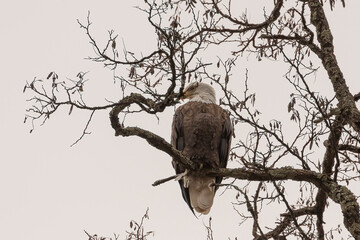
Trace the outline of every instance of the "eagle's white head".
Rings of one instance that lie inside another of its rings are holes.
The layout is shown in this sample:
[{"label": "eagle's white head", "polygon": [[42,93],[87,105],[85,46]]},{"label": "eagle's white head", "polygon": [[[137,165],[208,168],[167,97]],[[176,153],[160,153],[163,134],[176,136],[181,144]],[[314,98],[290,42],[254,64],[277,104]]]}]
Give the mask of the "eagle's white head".
[{"label": "eagle's white head", "polygon": [[188,85],[184,90],[183,94],[185,94],[183,98],[187,98],[191,101],[197,101],[207,103],[216,103],[216,97],[214,88],[210,85],[205,83],[199,82],[193,82]]}]

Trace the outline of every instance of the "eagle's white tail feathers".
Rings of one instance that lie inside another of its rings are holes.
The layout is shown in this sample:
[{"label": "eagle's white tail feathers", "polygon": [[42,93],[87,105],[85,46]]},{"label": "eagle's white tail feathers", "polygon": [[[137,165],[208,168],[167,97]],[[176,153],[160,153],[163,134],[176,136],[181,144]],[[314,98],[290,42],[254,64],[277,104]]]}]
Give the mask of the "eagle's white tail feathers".
[{"label": "eagle's white tail feathers", "polygon": [[184,182],[189,189],[190,201],[192,207],[198,212],[202,214],[208,214],[212,206],[215,192],[213,186],[210,186],[215,182],[215,178],[207,177],[206,177],[187,176]]}]

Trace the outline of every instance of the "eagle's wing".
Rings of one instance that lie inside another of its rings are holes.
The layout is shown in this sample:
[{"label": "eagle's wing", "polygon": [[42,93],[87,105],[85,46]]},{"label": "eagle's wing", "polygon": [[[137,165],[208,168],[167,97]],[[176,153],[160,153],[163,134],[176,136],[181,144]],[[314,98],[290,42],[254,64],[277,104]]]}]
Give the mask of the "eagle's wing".
[{"label": "eagle's wing", "polygon": [[[219,160],[220,160],[219,164],[219,168],[226,168],[229,156],[231,143],[231,139],[233,134],[233,127],[228,113],[224,110],[223,111],[225,115],[225,121],[223,126],[222,131],[221,139],[219,149]],[[216,184],[220,184],[222,180],[222,177],[216,177]]]},{"label": "eagle's wing", "polygon": [[[183,127],[182,129],[183,117],[181,111],[182,107],[179,107],[176,111],[174,116],[173,119],[171,137],[171,143],[177,150],[181,151],[185,148],[184,136]],[[189,189],[184,187],[184,180],[180,178],[179,183],[183,198],[193,213],[195,215],[194,211],[191,205],[190,200]],[[179,174],[184,172],[185,170],[174,161],[172,161],[172,164],[175,170],[176,174]]]}]

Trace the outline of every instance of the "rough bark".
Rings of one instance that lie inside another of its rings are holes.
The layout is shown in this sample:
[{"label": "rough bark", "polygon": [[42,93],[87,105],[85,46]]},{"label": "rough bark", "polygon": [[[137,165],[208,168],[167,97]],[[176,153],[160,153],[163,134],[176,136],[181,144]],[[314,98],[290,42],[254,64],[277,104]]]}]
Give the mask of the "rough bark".
[{"label": "rough bark", "polygon": [[338,101],[338,107],[341,111],[342,116],[346,119],[349,124],[353,127],[355,131],[360,132],[360,113],[355,104],[354,97],[350,92],[345,80],[344,76],[338,64],[336,57],[334,53],[333,36],[330,29],[324,10],[319,0],[309,0],[309,5],[311,12],[311,22],[316,28],[317,39],[320,44],[321,50],[320,52],[315,52],[321,60],[324,67],[331,81],[336,97]]},{"label": "rough bark", "polygon": [[312,183],[327,194],[333,201],[341,206],[344,219],[343,220],[345,226],[355,239],[360,239],[360,221],[359,204],[357,203],[356,196],[346,187],[340,185],[324,174],[320,174],[309,170],[296,169],[290,168],[268,169],[266,172],[257,170],[249,170],[241,168],[236,169],[220,169],[206,172],[207,175],[214,176],[230,177],[238,179],[258,181],[283,180],[304,181]]}]

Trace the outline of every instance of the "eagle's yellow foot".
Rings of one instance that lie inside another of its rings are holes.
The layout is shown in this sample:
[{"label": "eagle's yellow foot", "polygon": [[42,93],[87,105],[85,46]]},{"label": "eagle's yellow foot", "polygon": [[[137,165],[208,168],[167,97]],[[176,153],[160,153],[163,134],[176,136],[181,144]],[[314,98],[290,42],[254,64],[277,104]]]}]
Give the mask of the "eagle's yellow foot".
[{"label": "eagle's yellow foot", "polygon": [[181,180],[183,178],[188,174],[188,170],[186,169],[183,173],[177,174],[175,179],[173,180],[177,181]]},{"label": "eagle's yellow foot", "polygon": [[189,188],[189,186],[190,180],[188,176],[184,176],[183,178],[184,184],[183,182],[184,188]]}]

